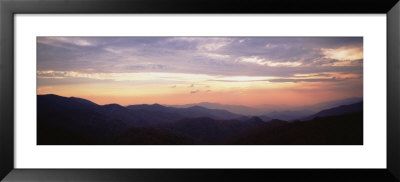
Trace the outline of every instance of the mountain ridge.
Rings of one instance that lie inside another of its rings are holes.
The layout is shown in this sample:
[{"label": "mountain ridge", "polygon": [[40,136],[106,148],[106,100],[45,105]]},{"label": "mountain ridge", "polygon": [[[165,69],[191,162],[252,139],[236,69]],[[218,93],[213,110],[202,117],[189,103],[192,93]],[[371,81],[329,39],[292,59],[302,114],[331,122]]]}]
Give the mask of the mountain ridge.
[{"label": "mountain ridge", "polygon": [[339,115],[355,113],[363,111],[363,102],[358,102],[356,103],[347,105],[343,105],[336,107],[328,109],[322,110],[314,114],[304,118],[300,119],[301,120],[308,120],[313,119],[317,117],[323,117]]},{"label": "mountain ridge", "polygon": [[[250,116],[236,115],[227,111],[217,109],[213,110],[198,106],[194,106],[187,108],[177,108],[169,107],[158,104],[146,105],[146,104],[126,106],[115,104],[98,105],[88,100],[74,97],[64,97],[53,95],[37,95],[37,145],[44,145],[63,144],[67,145],[94,144],[145,144],[163,145],[212,144],[238,144],[242,145],[253,144],[279,144],[292,143],[297,144],[297,136],[302,137],[301,142],[320,144],[339,141],[346,144],[345,140],[335,137],[345,137],[354,136],[346,127],[346,121],[354,128],[362,124],[362,117],[359,117],[363,106],[354,108],[347,105],[320,111],[313,119],[301,122],[290,122],[283,120],[269,118],[268,122],[256,116]],[[318,133],[327,140],[310,139],[304,131]],[[328,131],[329,127],[336,127],[339,133]],[[349,139],[350,143],[359,143],[359,135],[356,140]],[[269,139],[261,140],[256,137],[266,135]],[[272,131],[286,140],[267,133]],[[317,131],[322,127],[327,134]],[[351,118],[358,120],[354,124]],[[345,132],[346,135],[341,136],[340,132]],[[335,126],[335,119],[340,126]],[[278,131],[285,132],[281,136]],[[360,133],[359,127],[355,133]],[[291,135],[289,130],[296,134]],[[340,116],[328,116],[334,114]]]}]

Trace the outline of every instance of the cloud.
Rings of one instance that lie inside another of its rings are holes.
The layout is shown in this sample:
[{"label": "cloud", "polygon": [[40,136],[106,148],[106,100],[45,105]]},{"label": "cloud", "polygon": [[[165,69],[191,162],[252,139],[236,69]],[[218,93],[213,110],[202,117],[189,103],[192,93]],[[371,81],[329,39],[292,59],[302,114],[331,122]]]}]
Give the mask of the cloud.
[{"label": "cloud", "polygon": [[[127,73],[89,73],[70,71],[60,71],[49,70],[45,71],[37,71],[37,77],[43,79],[55,79],[78,78],[85,78],[97,80],[103,80],[126,81],[147,81],[152,80],[167,81],[171,81],[184,83],[188,83],[194,81],[199,81],[208,80],[216,77],[214,77],[207,75],[190,74],[174,73],[169,73],[149,72]],[[194,87],[194,84],[192,84],[188,87]]]},{"label": "cloud", "polygon": [[252,76],[234,76],[224,77],[218,76],[220,77],[215,77],[212,79],[207,80],[210,81],[227,82],[252,82],[267,81],[276,77],[270,77]]},{"label": "cloud", "polygon": [[58,47],[62,47],[67,46],[64,44],[68,44],[78,46],[84,46],[82,47],[91,46],[96,46],[96,42],[89,38],[88,39],[84,38],[76,37],[38,37],[37,40],[38,43],[40,43],[54,46]]},{"label": "cloud", "polygon": [[239,80],[225,79],[226,80],[222,79],[214,79],[212,80],[207,80],[209,81],[224,82],[256,82],[265,81],[269,81],[268,79],[264,80]]},{"label": "cloud", "polygon": [[343,46],[345,47],[335,48],[336,49],[330,48],[321,48],[322,53],[323,53],[325,58],[330,59],[332,59],[342,61],[347,61],[358,60],[363,59],[363,51],[362,47],[349,47]]},{"label": "cloud", "polygon": [[282,77],[297,74],[314,73],[332,71],[337,71],[350,73],[361,70],[363,61],[362,52],[362,37],[232,37],[109,37],[38,37],[37,42],[38,70],[43,71],[47,70],[76,72],[83,73],[128,73],[149,72],[195,74],[222,76],[269,76]]},{"label": "cloud", "polygon": [[275,61],[269,60],[265,58],[261,58],[256,56],[254,57],[240,57],[236,59],[236,62],[252,63],[255,64],[272,67],[296,67],[302,65],[302,63],[300,62],[285,62]]},{"label": "cloud", "polygon": [[190,91],[190,94],[194,94],[199,92],[199,90],[194,90]]},{"label": "cloud", "polygon": [[330,78],[332,79],[272,79],[267,81],[272,82],[293,82],[295,83],[300,82],[332,82],[341,81],[345,79],[338,79],[335,77]]},{"label": "cloud", "polygon": [[198,48],[198,49],[208,51],[215,51],[227,45],[229,43],[225,42],[215,42],[211,43],[208,43],[199,45]]},{"label": "cloud", "polygon": [[219,54],[211,53],[204,53],[205,56],[215,59],[227,59],[231,57],[228,55]]}]

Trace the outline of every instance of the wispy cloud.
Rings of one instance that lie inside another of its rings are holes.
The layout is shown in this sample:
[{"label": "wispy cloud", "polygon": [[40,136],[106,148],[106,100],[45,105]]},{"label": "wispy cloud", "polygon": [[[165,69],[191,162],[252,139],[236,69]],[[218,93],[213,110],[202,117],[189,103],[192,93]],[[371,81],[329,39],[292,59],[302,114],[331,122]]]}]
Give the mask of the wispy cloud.
[{"label": "wispy cloud", "polygon": [[326,82],[341,81],[340,79],[332,78],[330,79],[272,79],[267,81],[272,82],[295,82],[293,83],[300,82]]},{"label": "wispy cloud", "polygon": [[84,47],[89,46],[96,46],[97,43],[96,43],[95,39],[88,38],[72,37],[38,37],[37,41],[39,42],[37,43],[46,44],[51,46],[60,47],[68,47],[68,45],[76,46],[80,46]]},{"label": "wispy cloud", "polygon": [[[278,100],[278,96],[268,98],[264,97],[266,92],[276,94],[288,92],[299,92],[298,98],[304,90],[317,92],[318,88],[329,88],[342,95],[361,94],[357,90],[362,90],[363,64],[363,37],[358,37],[37,37],[37,64],[38,90],[48,93],[52,91],[63,92],[73,92],[102,93],[108,95],[120,95],[122,92],[127,95],[136,95],[141,98],[146,94],[152,94],[165,95],[173,93],[177,95],[181,94],[192,95],[192,99],[219,99],[240,98],[245,102],[245,95],[257,92],[259,99],[254,98],[254,102],[271,99]],[[280,91],[270,91],[284,88],[286,92]],[[318,94],[322,97],[323,93],[327,93],[326,89]]]},{"label": "wispy cloud", "polygon": [[91,72],[107,72],[120,73],[136,71],[144,72],[155,71],[162,72],[189,73],[238,76],[245,74],[255,76],[281,76],[302,73],[306,70],[312,70],[312,72],[324,72],[328,69],[343,71],[350,69],[361,69],[363,56],[362,47],[362,38],[345,37],[341,38],[311,38],[239,37],[158,37],[38,37],[38,70],[46,70]]},{"label": "wispy cloud", "polygon": [[335,48],[321,48],[322,53],[324,54],[325,58],[337,60],[342,61],[350,61],[363,59],[363,51],[362,47],[349,47],[343,46],[345,47]]},{"label": "wispy cloud", "polygon": [[254,56],[252,57],[240,57],[236,59],[236,62],[248,63],[252,63],[264,66],[275,67],[297,67],[302,65],[302,63],[300,62],[286,62],[269,60],[264,58],[256,57],[258,56]]}]

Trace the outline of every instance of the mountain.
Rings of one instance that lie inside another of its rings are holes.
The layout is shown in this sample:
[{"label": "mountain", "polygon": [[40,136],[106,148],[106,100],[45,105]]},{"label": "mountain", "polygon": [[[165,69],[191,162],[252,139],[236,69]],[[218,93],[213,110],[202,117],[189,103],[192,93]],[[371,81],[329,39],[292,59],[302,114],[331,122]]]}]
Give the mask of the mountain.
[{"label": "mountain", "polygon": [[313,113],[311,112],[313,111],[305,110],[298,110],[296,111],[287,110],[283,111],[275,111],[268,113],[264,115],[258,116],[260,117],[267,121],[267,118],[271,118],[268,120],[274,119],[278,119],[282,120],[291,121],[300,118],[305,117]]},{"label": "mountain", "polygon": [[157,104],[149,105],[144,104],[140,105],[132,105],[125,107],[116,104],[98,105],[90,101],[84,99],[73,97],[65,97],[54,95],[38,95],[38,107],[42,110],[64,111],[75,110],[82,110],[94,112],[112,118],[117,119],[124,123],[124,124],[138,126],[147,126],[160,123],[177,121],[185,118],[202,117],[209,117],[215,119],[219,119],[223,120],[228,119],[232,119],[242,117],[242,115],[235,114],[228,111],[217,109],[209,109],[198,106],[194,106],[187,108],[180,108],[168,107]]},{"label": "mountain", "polygon": [[355,113],[347,114],[336,116],[321,117],[315,118],[309,121],[300,122],[298,121],[289,123],[278,120],[275,126],[270,126],[266,125],[268,122],[263,125],[259,125],[236,135],[225,142],[225,144],[232,145],[363,145],[363,112],[357,112]]},{"label": "mountain", "polygon": [[[260,118],[263,118],[263,120],[267,121],[271,119],[279,119],[288,121],[292,121],[297,119],[302,118],[302,120],[308,120],[313,118],[309,115],[311,115],[322,110],[324,110],[344,105],[354,104],[355,103],[362,102],[362,98],[358,98],[357,97],[353,98],[349,98],[320,103],[312,105],[304,106],[300,106],[292,107],[291,110],[282,110],[284,109],[278,110],[273,110],[275,111],[264,113],[266,114],[259,115]],[[320,115],[323,116],[329,116],[327,115]],[[338,114],[344,114],[339,112]],[[270,105],[267,106],[270,107]],[[337,114],[332,114],[335,115]]]},{"label": "mountain", "polygon": [[[62,97],[55,95],[37,95],[37,122],[38,144],[68,143],[77,144],[96,143],[104,140],[130,127],[130,125],[119,120],[96,111],[102,107],[89,101],[73,98]],[[65,135],[68,135],[72,137],[62,137]],[[81,141],[87,141],[82,143]]]},{"label": "mountain", "polygon": [[184,145],[200,143],[196,140],[186,135],[175,132],[165,130],[161,130],[154,128],[143,128],[133,127],[120,134],[115,136],[106,142],[106,144],[115,145]]},{"label": "mountain", "polygon": [[205,117],[199,118],[189,118],[171,123],[165,123],[152,127],[141,128],[135,127],[130,128],[129,130],[118,135],[109,140],[108,144],[120,144],[125,145],[129,144],[144,145],[204,145],[222,144],[223,140],[232,136],[237,133],[259,125],[265,123],[259,118],[253,117],[246,121],[232,120],[216,120]]},{"label": "mountain", "polygon": [[46,111],[58,111],[62,112],[75,111],[83,111],[90,112],[105,116],[111,118],[119,120],[127,125],[144,126],[155,124],[162,122],[171,122],[179,120],[185,118],[185,116],[174,113],[158,111],[159,110],[154,111],[142,109],[132,110],[117,104],[98,105],[90,101],[84,99],[72,97],[65,97],[54,95],[37,95],[38,103],[38,109]]},{"label": "mountain", "polygon": [[267,122],[273,119],[274,118],[272,118],[267,115],[261,115],[257,117],[261,118],[263,121]]},{"label": "mountain", "polygon": [[330,116],[341,115],[346,114],[359,112],[363,111],[363,102],[358,102],[358,103],[347,105],[343,105],[336,107],[324,110],[321,111],[309,116],[302,119],[300,120],[309,120],[318,117],[323,117]]},{"label": "mountain", "polygon": [[168,107],[157,104],[150,105],[144,104],[140,105],[132,105],[125,107],[127,108],[134,111],[141,110],[151,111],[155,111],[167,113],[174,113],[182,116],[186,118],[203,117],[209,117],[215,119],[219,119],[223,120],[228,119],[233,119],[241,117],[241,115],[235,114],[225,110],[217,109],[209,109],[204,107],[198,106],[193,106],[186,108],[182,108]]},{"label": "mountain", "polygon": [[266,104],[255,107],[250,107],[238,105],[228,105],[216,103],[205,102],[189,104],[181,105],[171,105],[168,107],[181,108],[187,108],[195,106],[199,106],[210,109],[214,109],[225,110],[237,114],[247,116],[257,116],[261,117],[266,121],[270,119],[294,120],[300,118],[305,117],[319,111],[343,105],[353,104],[354,103],[360,102],[364,99],[361,97],[353,97],[351,98],[347,98],[318,103],[317,104],[296,106],[280,105],[276,105]]},{"label": "mountain", "polygon": [[356,103],[363,102],[363,98],[361,97],[351,97],[353,98],[348,98],[337,100],[329,101],[316,104],[309,107],[311,111],[312,110],[316,110],[318,111],[331,108],[336,107],[343,105],[348,105]]},{"label": "mountain", "polygon": [[171,105],[171,107],[183,108],[187,108],[195,106],[200,106],[205,108],[212,109],[225,110],[236,114],[243,115],[259,115],[263,113],[264,112],[260,110],[255,108],[245,106],[237,105],[228,105],[216,103],[205,102],[201,102],[201,103],[190,104],[182,105]]},{"label": "mountain", "polygon": [[155,124],[166,122],[171,122],[179,120],[184,118],[186,117],[177,113],[165,112],[157,110],[151,111],[153,110],[139,109],[133,110],[126,107],[121,106],[117,104],[109,104],[107,105],[101,106],[97,111],[106,115],[120,120],[128,124],[130,124],[136,126],[149,126]]},{"label": "mountain", "polygon": [[327,109],[335,107],[342,105],[347,105],[363,101],[363,97],[350,97],[352,98],[347,98],[322,102],[314,104],[308,105],[293,106],[283,105],[272,105],[268,104],[257,106],[257,109],[261,110],[264,112],[262,114],[268,113],[276,111],[306,111],[317,112],[321,110]]},{"label": "mountain", "polygon": [[[262,145],[273,144],[281,145],[298,144],[362,144],[362,133],[363,123],[362,112],[363,102],[326,109],[304,118],[303,122],[295,121],[290,123],[286,120],[274,119],[268,116],[256,117],[240,115],[222,109],[211,109],[200,106],[192,106],[185,108],[179,108],[169,107],[157,104],[149,105],[133,105],[125,107],[117,104],[98,105],[90,101],[74,97],[65,97],[54,95],[37,95],[37,145],[44,145],[156,145],[217,145],[224,144],[243,145],[258,144]],[[287,111],[288,115],[293,113]]]},{"label": "mountain", "polygon": [[[58,108],[53,110],[48,109],[38,108],[37,122],[38,144],[51,144],[53,142],[73,143],[77,141],[63,136],[66,135],[75,136],[76,139],[83,138],[91,143],[95,143],[103,141],[111,137],[116,134],[121,132],[130,127],[129,125],[119,120],[91,110],[83,109],[73,109],[59,110]],[[56,141],[51,141],[51,139],[58,140]],[[53,132],[53,135],[49,132]]]},{"label": "mountain", "polygon": [[52,94],[48,94],[50,95],[38,95],[37,98],[37,105],[39,109],[61,110],[77,109],[90,110],[94,110],[100,107],[100,106],[90,101],[84,99],[73,97],[64,97]]},{"label": "mountain", "polygon": [[[54,144],[53,138],[58,138],[59,142],[66,144],[75,144],[101,143],[124,132],[133,127],[149,127],[149,126],[178,121],[186,118],[199,117],[211,117],[217,119],[229,119],[241,117],[241,116],[222,110],[215,110],[204,108],[199,106],[195,106],[188,108],[177,108],[167,107],[160,105],[139,105],[124,107],[117,104],[98,105],[90,101],[84,99],[73,97],[64,97],[51,94],[51,95],[37,95],[38,116],[37,120],[38,128],[38,144]],[[66,135],[72,136],[67,138]]]},{"label": "mountain", "polygon": [[196,144],[216,144],[220,141],[237,133],[248,129],[258,125],[264,123],[261,119],[257,117],[253,117],[246,121],[234,120],[216,120],[211,118],[203,117],[198,118],[189,118],[181,120],[176,122],[170,123],[164,123],[157,126],[155,128],[172,132],[191,137],[197,139],[199,143]]}]

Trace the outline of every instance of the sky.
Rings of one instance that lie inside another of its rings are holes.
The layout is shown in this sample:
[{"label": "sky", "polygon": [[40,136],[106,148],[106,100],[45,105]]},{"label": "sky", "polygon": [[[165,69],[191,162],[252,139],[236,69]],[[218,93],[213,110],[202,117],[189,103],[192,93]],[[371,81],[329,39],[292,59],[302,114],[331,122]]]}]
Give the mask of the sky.
[{"label": "sky", "polygon": [[99,104],[105,104],[116,103],[121,105],[142,104],[154,104],[177,105],[204,102],[248,106],[257,108],[263,105],[282,105],[299,106],[352,97],[363,97],[363,37],[357,37],[37,37],[37,94],[55,94],[68,97],[72,96],[88,99]]}]

